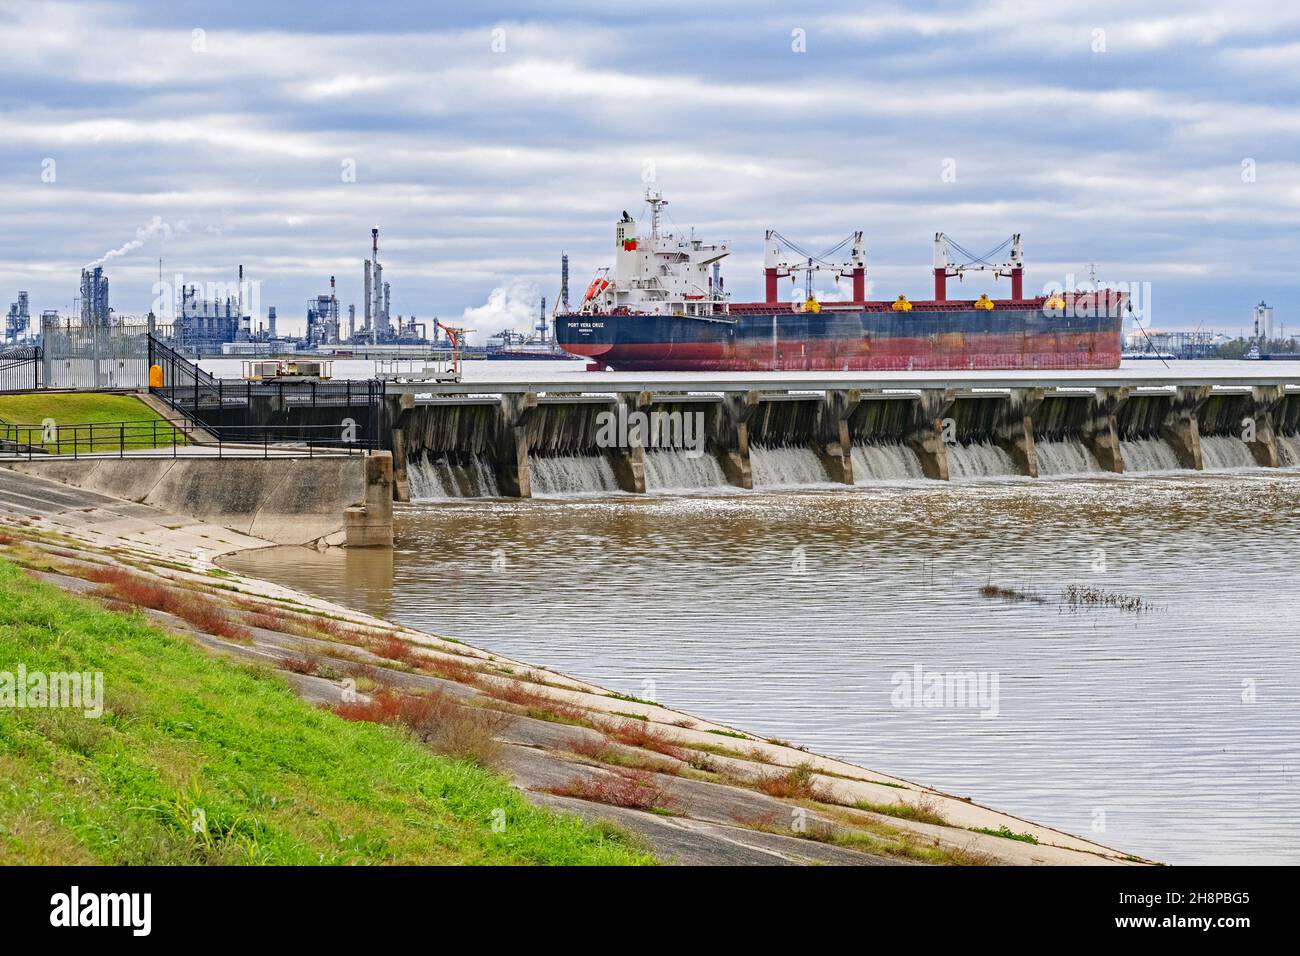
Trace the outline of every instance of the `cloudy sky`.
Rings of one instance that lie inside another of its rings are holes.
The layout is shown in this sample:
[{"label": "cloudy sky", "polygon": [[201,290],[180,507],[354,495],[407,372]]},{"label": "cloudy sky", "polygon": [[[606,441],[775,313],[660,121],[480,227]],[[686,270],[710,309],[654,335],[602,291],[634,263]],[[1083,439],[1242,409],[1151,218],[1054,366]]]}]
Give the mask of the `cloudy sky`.
[{"label": "cloudy sky", "polygon": [[[0,218],[0,307],[30,289],[33,310],[71,308],[81,266],[105,256],[115,310],[136,315],[150,308],[161,256],[165,275],[197,283],[231,281],[239,262],[260,285],[259,306],[276,305],[283,326],[302,322],[307,300],[337,275],[341,301],[358,303],[370,228],[377,225],[395,313],[462,319],[487,333],[530,314],[537,295],[556,295],[561,251],[570,253],[576,288],[611,259],[613,223],[623,208],[638,213],[647,178],[665,192],[674,224],[734,245],[723,272],[734,299],[759,297],[762,233],[769,226],[819,249],[863,228],[875,295],[928,296],[932,233],[941,229],[978,252],[1023,233],[1029,290],[1095,269],[1102,280],[1150,284],[1151,321],[1158,327],[1241,329],[1262,297],[1298,332],[1300,145],[1300,6],[1269,0],[891,4],[722,2],[584,3],[372,4],[314,2],[0,3]],[[970,293],[1006,289],[975,278]]]}]

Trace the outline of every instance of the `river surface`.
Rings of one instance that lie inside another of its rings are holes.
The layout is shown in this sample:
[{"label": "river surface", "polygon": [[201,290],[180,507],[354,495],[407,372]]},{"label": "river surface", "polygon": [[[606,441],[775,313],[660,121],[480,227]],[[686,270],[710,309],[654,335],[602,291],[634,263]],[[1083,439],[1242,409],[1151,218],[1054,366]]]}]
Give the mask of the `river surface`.
[{"label": "river surface", "polygon": [[[522,501],[453,499],[398,506],[396,552],[269,552],[240,555],[229,566],[638,696],[909,779],[1151,858],[1173,863],[1300,863],[1300,629],[1297,612],[1300,472],[1248,470],[1217,473],[880,483],[851,488],[629,496],[607,494]],[[915,707],[900,695],[920,667],[925,678],[972,671],[985,681],[985,696],[974,702],[950,698]],[[1068,605],[1063,592],[1074,584],[1102,600],[1140,598],[1146,610]],[[982,595],[985,584],[1025,592],[1039,601],[1011,601]]]}]

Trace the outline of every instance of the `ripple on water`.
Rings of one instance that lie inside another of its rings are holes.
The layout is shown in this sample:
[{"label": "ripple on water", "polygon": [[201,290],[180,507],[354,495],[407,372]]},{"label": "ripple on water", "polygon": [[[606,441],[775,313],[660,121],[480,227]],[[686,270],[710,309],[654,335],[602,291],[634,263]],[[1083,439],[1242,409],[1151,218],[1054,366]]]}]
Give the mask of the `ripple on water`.
[{"label": "ripple on water", "polygon": [[[371,553],[309,555],[284,567],[252,552],[231,565],[630,693],[656,692],[665,703],[941,788],[1119,847],[1171,862],[1300,862],[1300,672],[1294,661],[1295,542],[1300,538],[1300,473],[1256,472],[952,485],[929,483],[761,494],[596,498],[562,501],[472,501],[398,509],[398,553],[388,567]],[[988,720],[969,710],[909,710],[892,706],[896,677],[918,664],[931,671],[984,671],[999,677],[998,715]],[[1108,608],[1071,612],[1060,600],[1071,583],[1141,597],[1158,609],[1140,616]],[[1045,603],[1009,603],[980,596],[984,583],[1036,593]]]}]

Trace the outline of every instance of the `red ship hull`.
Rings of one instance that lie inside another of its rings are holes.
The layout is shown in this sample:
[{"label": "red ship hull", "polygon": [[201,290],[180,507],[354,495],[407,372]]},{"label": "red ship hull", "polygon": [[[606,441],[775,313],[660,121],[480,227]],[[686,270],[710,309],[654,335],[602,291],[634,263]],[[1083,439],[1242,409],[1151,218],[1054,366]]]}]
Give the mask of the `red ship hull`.
[{"label": "red ship hull", "polygon": [[1001,301],[991,310],[977,309],[969,302],[917,303],[910,312],[891,311],[888,303],[864,303],[812,313],[760,306],[735,306],[726,317],[576,314],[557,317],[557,340],[568,351],[617,370],[644,371],[894,371],[1057,369],[1112,369],[1120,366],[1123,295],[1115,294],[1071,302],[1068,309],[1046,310],[1043,300]]}]

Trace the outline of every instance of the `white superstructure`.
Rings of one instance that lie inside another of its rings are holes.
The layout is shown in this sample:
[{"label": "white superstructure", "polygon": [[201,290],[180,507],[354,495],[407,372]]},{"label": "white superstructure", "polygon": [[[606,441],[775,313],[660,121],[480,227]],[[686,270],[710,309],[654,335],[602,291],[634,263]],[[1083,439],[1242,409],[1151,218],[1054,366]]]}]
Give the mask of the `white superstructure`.
[{"label": "white superstructure", "polygon": [[604,313],[620,310],[636,313],[690,315],[709,315],[725,312],[726,295],[723,290],[719,264],[730,252],[726,244],[706,244],[692,236],[681,236],[661,231],[662,208],[667,204],[659,191],[647,189],[646,201],[651,207],[650,235],[645,238],[638,237],[636,221],[625,211],[616,225],[615,265],[612,270],[602,270],[587,289],[580,311]]}]

